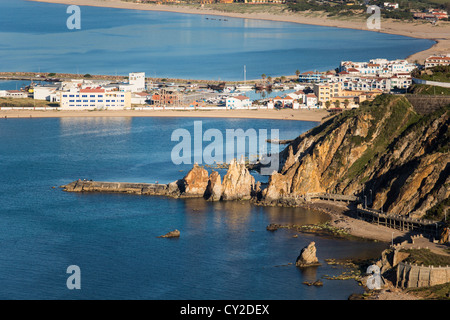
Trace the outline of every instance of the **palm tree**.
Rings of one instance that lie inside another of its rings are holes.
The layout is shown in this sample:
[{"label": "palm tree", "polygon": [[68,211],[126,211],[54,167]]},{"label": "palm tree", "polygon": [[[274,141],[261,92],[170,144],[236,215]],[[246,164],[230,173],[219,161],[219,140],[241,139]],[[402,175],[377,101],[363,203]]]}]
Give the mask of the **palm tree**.
[{"label": "palm tree", "polygon": [[281,82],[285,82],[286,78],[285,76],[281,76],[280,80],[281,78]]},{"label": "palm tree", "polygon": [[300,70],[297,69],[295,72],[295,73],[298,78],[300,74]]},{"label": "palm tree", "polygon": [[268,76],[267,80],[268,80],[270,84],[272,81],[272,77],[270,76]]},{"label": "palm tree", "polygon": [[335,107],[338,108],[340,107],[340,101],[338,100],[337,99],[334,103]]},{"label": "palm tree", "polygon": [[266,78],[266,74],[263,74],[261,75],[263,82]]},{"label": "palm tree", "polygon": [[327,109],[330,108],[331,104],[331,102],[329,101],[327,101],[326,100],[325,105]]}]

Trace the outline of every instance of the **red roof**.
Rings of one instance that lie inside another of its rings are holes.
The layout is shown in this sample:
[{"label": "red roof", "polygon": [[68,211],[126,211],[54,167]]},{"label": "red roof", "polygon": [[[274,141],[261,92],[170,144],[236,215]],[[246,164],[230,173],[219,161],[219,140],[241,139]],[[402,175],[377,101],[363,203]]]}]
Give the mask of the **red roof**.
[{"label": "red roof", "polygon": [[349,68],[348,70],[347,68],[347,72],[358,72],[360,71],[354,68]]},{"label": "red roof", "polygon": [[233,97],[235,98],[243,101],[244,100],[250,99],[246,96],[240,95]]},{"label": "red roof", "polygon": [[93,88],[88,87],[84,89],[80,89],[80,93],[104,93],[105,91],[105,89],[97,88],[91,89]]}]

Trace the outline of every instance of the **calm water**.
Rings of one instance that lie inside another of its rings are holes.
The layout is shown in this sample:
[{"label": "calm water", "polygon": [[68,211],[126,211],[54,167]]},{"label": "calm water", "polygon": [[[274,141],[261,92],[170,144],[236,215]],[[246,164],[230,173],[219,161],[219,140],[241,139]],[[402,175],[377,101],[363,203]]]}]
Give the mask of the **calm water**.
[{"label": "calm water", "polygon": [[186,78],[191,79],[244,80],[244,64],[247,68],[247,79],[259,79],[263,73],[271,77],[293,73],[298,69],[303,72],[310,70],[324,71],[337,68],[341,60],[363,61],[373,58],[404,58],[413,53],[433,46],[433,41],[365,31],[246,19],[225,18],[228,21],[210,20],[207,16],[159,12],[88,7],[81,7],[81,30],[67,30],[66,23],[68,17],[66,5],[29,2],[22,0],[0,0],[0,71],[55,72],[128,75],[129,72],[145,71],[148,76]]},{"label": "calm water", "polygon": [[[349,294],[362,291],[354,280],[340,281],[324,280],[324,287],[309,287],[302,284],[304,280],[313,281],[325,275],[339,275],[342,270],[332,268],[325,263],[320,267],[303,272],[292,265],[302,248],[311,241],[316,241],[320,262],[327,258],[377,257],[385,245],[365,242],[341,241],[310,235],[293,238],[293,233],[283,229],[273,233],[264,230],[269,223],[312,223],[326,221],[326,216],[316,212],[290,208],[266,208],[253,206],[245,202],[209,203],[200,199],[182,200],[130,195],[64,193],[58,188],[53,188],[80,178],[111,181],[169,182],[182,177],[190,166],[175,166],[170,160],[170,152],[175,143],[170,140],[172,130],[182,127],[192,131],[194,119],[156,118],[73,118],[69,119],[0,119],[0,299],[290,299],[347,299]],[[292,138],[317,124],[312,122],[261,120],[203,119],[204,128],[217,128],[223,131],[227,128],[280,129],[280,139]],[[66,288],[66,270],[69,265],[78,265],[81,269],[81,291],[71,291]],[[180,239],[160,239],[156,237],[175,229],[182,231]]]}]

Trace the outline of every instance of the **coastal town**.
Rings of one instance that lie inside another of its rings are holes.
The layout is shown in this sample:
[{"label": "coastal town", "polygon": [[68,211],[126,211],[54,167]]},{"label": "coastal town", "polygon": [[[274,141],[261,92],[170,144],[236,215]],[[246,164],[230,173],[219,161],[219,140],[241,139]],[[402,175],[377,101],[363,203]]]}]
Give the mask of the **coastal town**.
[{"label": "coastal town", "polygon": [[[266,314],[276,317],[302,309],[301,300],[450,300],[450,29],[449,0],[204,0],[0,0],[0,32],[2,39],[0,81],[0,177],[0,241],[1,299],[156,300],[152,308],[175,318],[185,315],[232,315],[240,305],[252,317],[262,305]],[[237,301],[225,307],[221,300]],[[260,298],[264,304],[252,306]],[[403,315],[405,308],[394,308]],[[278,307],[275,302],[289,302]]]},{"label": "coastal town", "polygon": [[[296,75],[288,78],[284,76],[273,79],[264,75],[258,80],[230,83],[222,82],[218,83],[189,81],[170,82],[166,79],[158,80],[147,78],[144,72],[131,73],[121,81],[92,79],[90,74],[77,79],[58,79],[49,77],[57,74],[36,74],[29,85],[19,90],[0,90],[0,110],[11,110],[19,108],[25,110],[188,110],[237,110],[241,109],[254,110],[264,109],[268,110],[275,109],[310,110],[319,109],[331,112],[337,112],[347,109],[358,108],[362,102],[372,100],[383,93],[396,94],[406,93],[413,83],[426,83],[426,81],[414,78],[412,73],[417,70],[426,70],[439,66],[450,66],[450,54],[427,57],[423,66],[403,59],[391,60],[379,58],[364,62],[342,61],[336,69],[323,72],[313,71],[301,72],[297,70]],[[49,104],[45,106],[30,106],[9,106],[3,102],[18,99],[27,99],[33,101],[45,101]],[[448,89],[449,83],[441,82],[434,84]]]}]

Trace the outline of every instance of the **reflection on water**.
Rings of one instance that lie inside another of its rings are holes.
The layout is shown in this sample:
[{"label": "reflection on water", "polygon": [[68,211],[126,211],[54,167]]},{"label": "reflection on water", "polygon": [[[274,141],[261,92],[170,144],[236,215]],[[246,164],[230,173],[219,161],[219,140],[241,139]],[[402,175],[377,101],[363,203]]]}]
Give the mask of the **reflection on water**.
[{"label": "reflection on water", "polygon": [[66,137],[80,135],[93,135],[97,137],[113,136],[118,135],[128,134],[131,132],[132,124],[132,117],[63,117],[59,118],[60,128],[60,137]]},{"label": "reflection on water", "polygon": [[248,225],[251,215],[257,214],[262,215],[271,223],[295,225],[320,224],[329,221],[329,215],[317,210],[301,208],[275,207],[266,207],[256,206],[248,201],[230,201],[210,202],[206,201],[202,198],[183,199],[185,206],[185,213],[189,223],[203,225],[210,219],[210,215],[214,215],[214,220],[217,225],[223,225],[230,229],[240,229],[243,225]]}]

